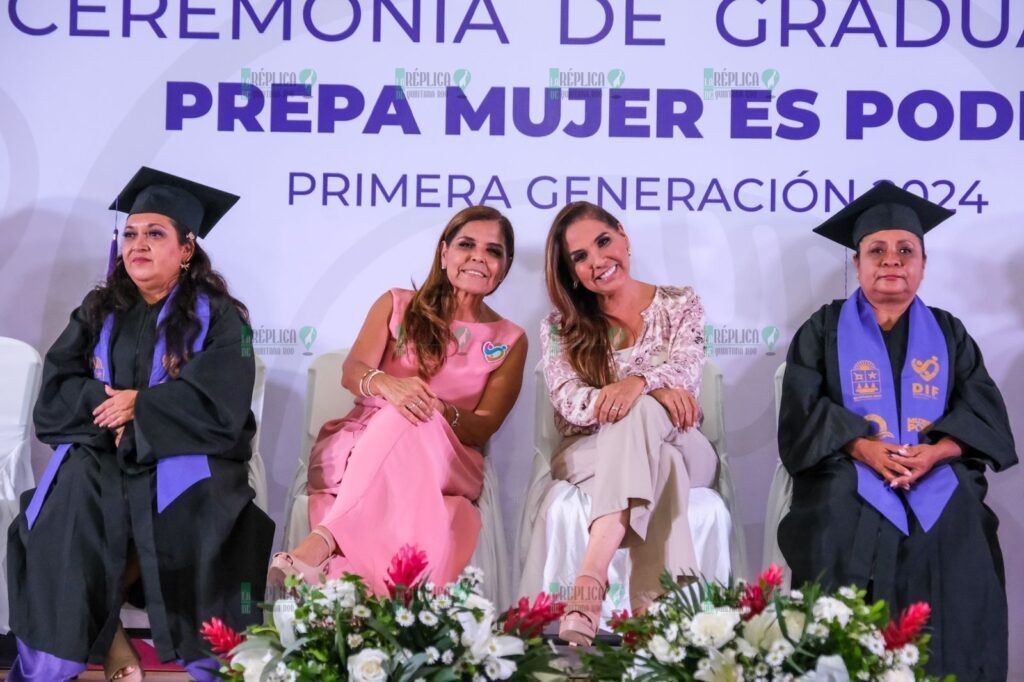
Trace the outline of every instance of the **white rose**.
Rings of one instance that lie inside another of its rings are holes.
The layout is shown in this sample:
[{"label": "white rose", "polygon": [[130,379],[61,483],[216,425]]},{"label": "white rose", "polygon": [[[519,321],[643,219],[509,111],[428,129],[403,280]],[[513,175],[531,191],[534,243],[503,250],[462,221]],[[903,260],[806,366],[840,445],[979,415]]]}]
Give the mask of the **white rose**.
[{"label": "white rose", "polygon": [[281,643],[286,648],[291,646],[297,641],[295,623],[295,615],[297,607],[295,600],[290,598],[277,600],[274,604],[273,609],[273,617],[274,625],[278,632]]},{"label": "white rose", "polygon": [[803,592],[797,589],[795,589],[790,591],[789,595],[791,599],[795,602],[799,603],[803,601]]},{"label": "white rose", "polygon": [[915,678],[914,674],[910,668],[906,666],[902,666],[897,668],[888,670],[881,678],[881,682],[913,682]]},{"label": "white rose", "polygon": [[388,661],[388,655],[378,649],[368,648],[349,658],[348,665],[349,678],[354,682],[386,682],[388,675],[386,665]]},{"label": "white rose", "polygon": [[234,655],[232,659],[232,664],[238,664],[242,666],[244,670],[244,682],[260,682],[265,667],[273,657],[274,653],[270,648],[252,648],[246,649]]},{"label": "white rose", "polygon": [[740,622],[740,617],[737,613],[730,611],[716,611],[697,614],[690,623],[691,638],[695,645],[711,649],[718,649],[734,638],[736,625]]}]

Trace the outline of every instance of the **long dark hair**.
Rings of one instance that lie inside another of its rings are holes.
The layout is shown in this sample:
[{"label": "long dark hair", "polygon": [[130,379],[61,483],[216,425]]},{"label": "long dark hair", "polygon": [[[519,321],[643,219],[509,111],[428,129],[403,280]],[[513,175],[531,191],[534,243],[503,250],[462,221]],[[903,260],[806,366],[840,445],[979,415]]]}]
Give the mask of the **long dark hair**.
[{"label": "long dark hair", "polygon": [[[189,263],[189,269],[180,273],[176,292],[162,326],[167,346],[167,365],[169,374],[176,378],[182,366],[192,357],[191,347],[201,329],[201,323],[195,311],[196,297],[204,293],[210,300],[211,308],[221,301],[227,300],[233,304],[245,324],[249,324],[249,314],[245,305],[230,294],[226,281],[218,272],[214,271],[209,257],[198,243],[194,243],[194,251]],[[87,295],[82,307],[92,338],[88,351],[90,355],[106,316],[112,313],[117,317],[138,302],[140,295],[137,287],[128,274],[120,254],[113,272],[104,283],[96,287]],[[174,221],[168,218],[175,229],[180,246],[186,242],[185,231]]]},{"label": "long dark hair", "polygon": [[416,353],[419,374],[425,378],[431,377],[441,369],[445,362],[449,345],[454,341],[450,328],[455,304],[454,290],[441,263],[441,244],[450,246],[466,224],[473,221],[496,221],[500,227],[505,247],[506,262],[504,274],[508,272],[514,256],[514,233],[510,220],[496,209],[486,206],[471,206],[462,210],[452,217],[444,229],[437,243],[431,268],[423,285],[416,290],[406,310],[402,324],[404,338],[398,342],[412,343]]},{"label": "long dark hair", "polygon": [[586,201],[568,203],[555,218],[547,236],[545,276],[549,297],[561,316],[561,329],[557,331],[568,361],[577,374],[590,386],[602,387],[616,381],[616,374],[613,366],[608,319],[600,309],[598,295],[582,286],[574,285],[576,279],[565,245],[565,233],[572,224],[583,219],[594,219],[606,224],[614,230],[622,231],[620,222],[604,208]]}]

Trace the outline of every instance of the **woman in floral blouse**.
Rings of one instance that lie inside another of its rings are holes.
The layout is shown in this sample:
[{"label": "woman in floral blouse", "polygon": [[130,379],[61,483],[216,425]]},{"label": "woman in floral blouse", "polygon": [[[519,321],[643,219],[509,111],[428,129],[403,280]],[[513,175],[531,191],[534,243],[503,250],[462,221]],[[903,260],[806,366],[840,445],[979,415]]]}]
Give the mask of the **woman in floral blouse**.
[{"label": "woman in floral blouse", "polygon": [[660,592],[659,576],[666,568],[679,577],[698,572],[687,516],[690,487],[711,486],[717,471],[717,457],[711,445],[697,428],[702,415],[697,401],[704,362],[703,307],[692,287],[653,286],[630,277],[630,242],[621,224],[606,210],[585,201],[568,204],[556,217],[548,235],[546,251],[546,284],[555,309],[541,324],[545,378],[563,440],[551,463],[552,476],[578,485],[592,499],[589,540],[560,629],[560,637],[575,644],[589,644],[597,632],[611,558],[619,547],[629,548],[631,564],[630,597],[634,609],[647,607]]}]

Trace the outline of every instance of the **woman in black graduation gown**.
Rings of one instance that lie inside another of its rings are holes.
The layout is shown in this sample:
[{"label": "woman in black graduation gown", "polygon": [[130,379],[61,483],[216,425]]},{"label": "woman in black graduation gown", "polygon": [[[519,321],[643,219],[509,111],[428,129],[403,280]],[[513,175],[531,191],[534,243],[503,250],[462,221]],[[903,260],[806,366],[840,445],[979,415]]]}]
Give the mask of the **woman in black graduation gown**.
[{"label": "woman in black graduation gown", "polygon": [[[124,643],[118,615],[127,592],[144,600],[159,658],[180,661],[197,679],[212,679],[202,668],[215,668],[198,633],[202,622],[216,616],[238,629],[262,618],[255,601],[262,597],[274,523],[254,505],[246,469],[256,422],[249,408],[255,373],[253,351],[242,338],[247,309],[233,298],[195,238],[204,236],[239,197],[143,167],[110,208],[129,208],[121,254],[105,283],[88,294],[46,356],[42,384],[34,414],[37,437],[57,449],[37,488],[22,497],[22,511],[9,528],[8,558],[11,622],[20,653],[8,680],[63,680],[84,670],[86,661],[102,662],[114,640]],[[137,669],[108,666],[108,678],[140,679]]]},{"label": "woman in black graduation gown", "polygon": [[793,572],[794,585],[819,579],[831,590],[850,583],[867,589],[871,598],[886,600],[894,612],[922,600],[932,607],[929,672],[955,675],[963,681],[1007,679],[1007,609],[1003,563],[997,536],[998,519],[984,503],[987,486],[984,468],[1000,471],[1018,462],[1001,393],[986,371],[979,348],[958,319],[944,310],[926,307],[915,296],[926,266],[923,234],[953,213],[887,183],[880,183],[814,231],[853,249],[860,289],[847,300],[824,305],[797,331],[788,355],[780,410],[779,445],[782,461],[794,479],[792,507],[778,529],[780,547]]}]

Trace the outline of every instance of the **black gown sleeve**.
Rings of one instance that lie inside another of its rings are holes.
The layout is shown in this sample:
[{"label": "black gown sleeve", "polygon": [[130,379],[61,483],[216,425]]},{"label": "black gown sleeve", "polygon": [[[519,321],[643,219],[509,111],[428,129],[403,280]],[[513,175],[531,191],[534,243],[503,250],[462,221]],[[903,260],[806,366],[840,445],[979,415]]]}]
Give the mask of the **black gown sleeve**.
[{"label": "black gown sleeve", "polygon": [[980,349],[959,319],[944,311],[936,310],[936,314],[947,319],[953,339],[954,359],[952,392],[946,413],[934,423],[928,431],[928,441],[933,443],[945,436],[955,437],[965,447],[962,457],[981,460],[996,472],[1017,464],[1018,459],[1007,412],[1001,393],[986,370]]},{"label": "black gown sleeve", "polygon": [[159,385],[139,390],[134,407],[134,421],[129,438],[134,441],[137,462],[142,464],[154,462],[165,457],[186,454],[202,454],[235,458],[248,455],[248,448],[241,454],[237,446],[243,431],[251,418],[250,406],[255,377],[255,361],[250,347],[242,344],[242,319],[230,301],[211,303],[211,321],[202,351],[191,358],[182,368],[180,376]]},{"label": "black gown sleeve", "polygon": [[869,435],[870,427],[866,421],[831,398],[828,392],[826,322],[828,305],[815,313],[796,333],[789,349],[780,404],[778,439],[780,457],[787,470],[794,476],[819,464],[829,458],[839,456],[846,457],[840,451],[845,444],[856,438]]},{"label": "black gown sleeve", "polygon": [[67,326],[45,355],[40,391],[34,409],[33,416],[37,437],[43,442],[54,446],[65,443],[96,444],[107,442],[112,445],[112,431],[94,425],[93,410],[108,398],[104,389],[104,383],[94,378],[89,359],[93,350],[90,346],[92,336],[81,309],[77,308],[72,312]]}]

